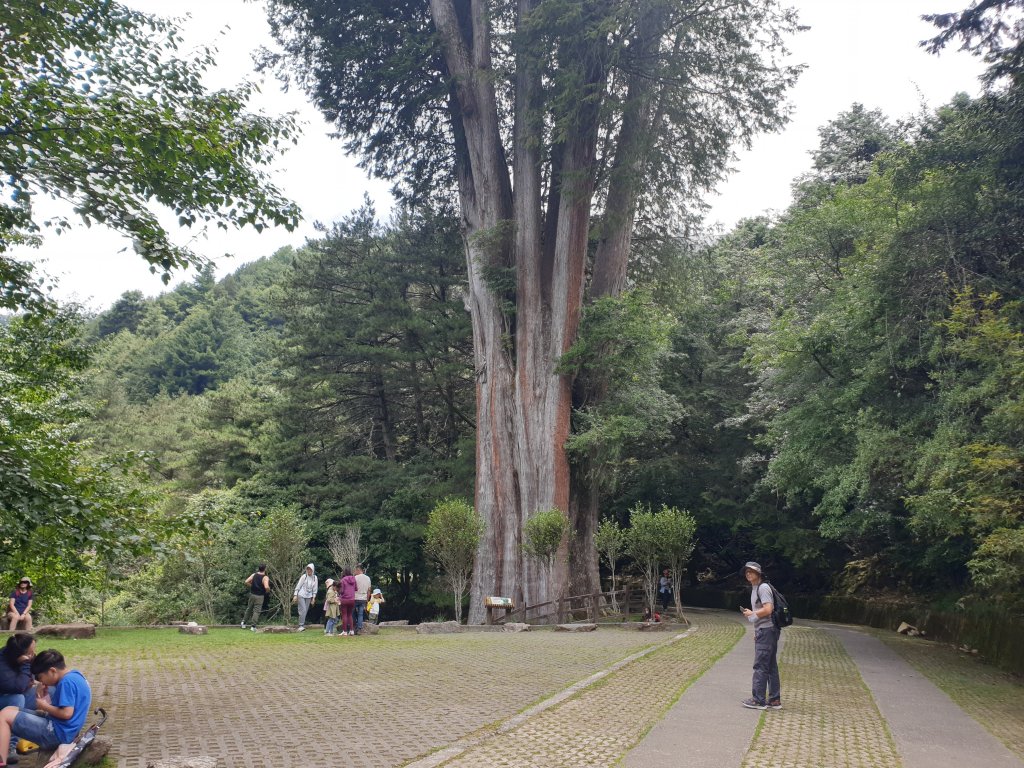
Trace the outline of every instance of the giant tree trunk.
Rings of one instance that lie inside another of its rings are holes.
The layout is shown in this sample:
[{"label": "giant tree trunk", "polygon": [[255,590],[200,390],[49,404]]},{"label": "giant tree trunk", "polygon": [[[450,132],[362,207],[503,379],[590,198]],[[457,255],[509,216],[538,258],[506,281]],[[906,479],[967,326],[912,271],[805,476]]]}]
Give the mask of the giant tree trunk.
[{"label": "giant tree trunk", "polygon": [[[528,50],[517,51],[513,140],[514,173],[510,175],[500,133],[489,47],[488,4],[483,0],[430,0],[431,15],[438,32],[451,84],[450,110],[466,248],[469,289],[467,303],[472,318],[477,389],[476,479],[475,506],[487,526],[478,551],[472,580],[469,623],[484,619],[483,597],[493,594],[512,597],[520,607],[563,597],[569,584],[569,540],[584,543],[573,559],[586,558],[587,581],[597,578],[596,560],[582,551],[592,546],[591,514],[572,514],[570,500],[570,469],[564,446],[569,436],[573,381],[570,376],[556,373],[558,362],[576,339],[584,292],[592,201],[595,187],[598,132],[607,67],[602,45],[584,39],[567,41],[558,59],[578,67],[579,104],[563,116],[565,129],[543,157],[543,121],[540,112],[542,70]],[[550,570],[523,555],[522,526],[533,513],[552,508],[561,509],[572,524]],[[537,0],[517,0],[517,19],[530,12]],[[546,182],[540,169],[546,161],[551,177]],[[615,249],[624,259],[628,247]],[[633,204],[628,205],[631,226]]]}]

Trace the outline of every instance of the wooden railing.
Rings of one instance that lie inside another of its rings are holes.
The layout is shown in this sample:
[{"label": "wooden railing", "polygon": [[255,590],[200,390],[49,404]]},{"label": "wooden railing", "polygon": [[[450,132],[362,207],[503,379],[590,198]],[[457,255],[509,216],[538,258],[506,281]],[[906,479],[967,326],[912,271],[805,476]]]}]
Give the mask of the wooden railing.
[{"label": "wooden railing", "polygon": [[642,612],[645,606],[645,596],[643,590],[626,588],[613,592],[618,611],[612,612],[612,591],[562,597],[555,600],[519,607],[507,614],[504,620],[499,619],[496,623],[514,622],[541,623],[565,623],[584,619],[595,624],[602,615],[622,615],[627,616],[632,612]]}]

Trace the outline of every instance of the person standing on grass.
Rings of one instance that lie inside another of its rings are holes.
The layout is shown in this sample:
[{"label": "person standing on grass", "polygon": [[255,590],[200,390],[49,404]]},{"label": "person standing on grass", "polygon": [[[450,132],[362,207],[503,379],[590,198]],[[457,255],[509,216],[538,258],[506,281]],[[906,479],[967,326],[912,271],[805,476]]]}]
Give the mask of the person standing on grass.
[{"label": "person standing on grass", "polygon": [[764,579],[762,568],[758,563],[751,561],[745,564],[743,572],[745,578],[751,587],[751,609],[741,608],[743,615],[754,625],[755,637],[755,653],[752,683],[752,696],[741,702],[744,707],[755,709],[768,709],[777,710],[782,708],[779,669],[777,659],[778,643],[781,631],[773,622],[772,615],[774,609],[772,588]]},{"label": "person standing on grass", "polygon": [[333,635],[335,627],[337,623],[340,612],[338,593],[337,587],[334,580],[329,578],[325,581],[326,593],[324,604],[324,613],[326,622],[324,635]]},{"label": "person standing on grass", "polygon": [[355,603],[356,580],[349,568],[345,568],[338,587],[338,592],[341,615],[341,622],[342,630],[339,635],[344,636],[354,635],[353,616],[353,611]]},{"label": "person standing on grass", "polygon": [[379,588],[374,588],[369,601],[369,613],[371,621],[375,624],[379,624],[380,618],[380,605],[385,602],[382,592]]},{"label": "person standing on grass", "polygon": [[307,615],[310,608],[315,606],[315,600],[318,590],[318,580],[315,574],[314,564],[310,563],[306,567],[304,572],[296,584],[292,600],[298,604],[298,616],[299,622],[298,631],[304,631]]},{"label": "person standing on grass", "polygon": [[364,567],[360,564],[355,567],[354,576],[356,585],[354,611],[355,634],[360,634],[363,627],[365,615],[365,611],[369,597],[371,586],[371,580],[364,572]]},{"label": "person standing on grass", "polygon": [[259,619],[266,596],[270,588],[269,579],[266,572],[267,566],[261,563],[255,572],[248,577],[244,583],[250,587],[250,592],[248,604],[242,618],[241,627],[246,628],[246,618],[249,618],[250,628],[254,632]]}]

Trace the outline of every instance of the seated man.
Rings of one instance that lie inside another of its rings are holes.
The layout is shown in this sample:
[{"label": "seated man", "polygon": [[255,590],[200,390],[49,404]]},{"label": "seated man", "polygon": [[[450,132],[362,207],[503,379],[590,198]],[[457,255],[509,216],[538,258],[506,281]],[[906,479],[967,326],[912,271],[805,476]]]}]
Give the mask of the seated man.
[{"label": "seated man", "polygon": [[32,631],[32,619],[30,611],[32,606],[33,597],[31,580],[27,577],[23,577],[20,581],[16,590],[11,593],[7,616],[10,630],[17,631],[19,623],[23,623],[26,631]]},{"label": "seated man", "polygon": [[[76,670],[67,670],[63,655],[55,650],[46,650],[37,654],[31,664],[31,672],[40,684],[37,693],[36,707],[45,713],[43,717],[14,707],[6,707],[0,711],[0,745],[8,744],[12,735],[34,742],[44,749],[55,749],[62,744],[69,744],[75,740],[86,721],[91,703],[91,689],[85,677]],[[5,768],[7,759],[0,759],[0,768]]]}]

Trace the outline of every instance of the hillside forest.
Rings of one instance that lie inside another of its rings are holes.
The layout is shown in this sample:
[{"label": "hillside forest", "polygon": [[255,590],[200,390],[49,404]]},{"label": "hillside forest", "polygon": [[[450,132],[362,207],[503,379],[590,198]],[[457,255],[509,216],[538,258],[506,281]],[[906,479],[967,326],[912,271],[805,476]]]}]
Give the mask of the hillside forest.
[{"label": "hillside forest", "polygon": [[[745,219],[729,232],[648,228],[633,239],[624,291],[585,303],[577,339],[558,364],[585,391],[589,381],[603,396],[575,399],[566,451],[574,471],[588,474],[601,518],[628,528],[633,512],[665,505],[693,514],[696,546],[683,578],[689,586],[735,588],[743,562],[758,559],[781,589],[796,594],[907,597],[944,607],[994,604],[1018,615],[1024,607],[1024,95],[1019,59],[970,38],[993,64],[985,91],[897,120],[857,103],[820,128],[811,171],[793,180],[794,199],[787,211]],[[218,281],[211,265],[198,266],[189,281],[153,299],[131,290],[99,314],[9,288],[31,282],[4,276],[6,314],[0,324],[0,573],[4,584],[31,573],[46,617],[111,623],[238,622],[246,595],[241,583],[259,561],[269,563],[275,591],[286,592],[310,560],[329,573],[346,538],[387,596],[387,618],[451,616],[451,599],[424,549],[428,513],[446,498],[474,499],[478,395],[462,221],[451,201],[413,199],[383,220],[368,202],[302,246],[262,256]]]}]

